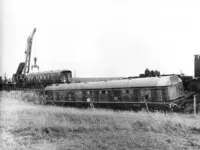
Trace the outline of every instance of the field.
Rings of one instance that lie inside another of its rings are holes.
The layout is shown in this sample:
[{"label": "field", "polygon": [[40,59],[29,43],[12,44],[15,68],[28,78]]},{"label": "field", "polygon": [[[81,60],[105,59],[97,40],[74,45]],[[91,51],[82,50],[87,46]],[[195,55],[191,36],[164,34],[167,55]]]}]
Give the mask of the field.
[{"label": "field", "polygon": [[13,92],[7,93],[1,93],[0,102],[0,148],[5,150],[10,149],[49,149],[47,150],[56,149],[65,149],[74,150],[83,149],[87,150],[104,149],[136,149],[143,150],[148,149],[152,150],[169,149],[200,149],[200,116],[199,114],[195,116],[191,114],[177,114],[173,113],[167,114],[156,112],[157,113],[135,112],[104,110],[67,108],[50,106],[34,105],[31,101],[33,98],[38,99],[32,94]]}]

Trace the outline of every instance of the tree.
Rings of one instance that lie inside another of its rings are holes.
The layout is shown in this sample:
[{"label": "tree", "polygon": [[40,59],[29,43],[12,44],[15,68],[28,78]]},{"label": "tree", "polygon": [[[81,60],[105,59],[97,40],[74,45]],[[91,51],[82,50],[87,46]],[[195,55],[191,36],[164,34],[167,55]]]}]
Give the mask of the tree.
[{"label": "tree", "polygon": [[145,74],[144,73],[145,77],[153,77],[160,76],[160,72],[156,70],[154,71],[155,70],[150,70],[147,68],[146,67]]},{"label": "tree", "polygon": [[145,77],[149,77],[150,72],[148,68],[146,68],[145,73]]},{"label": "tree", "polygon": [[160,72],[156,70],[155,71],[155,75],[159,77],[160,76]]}]

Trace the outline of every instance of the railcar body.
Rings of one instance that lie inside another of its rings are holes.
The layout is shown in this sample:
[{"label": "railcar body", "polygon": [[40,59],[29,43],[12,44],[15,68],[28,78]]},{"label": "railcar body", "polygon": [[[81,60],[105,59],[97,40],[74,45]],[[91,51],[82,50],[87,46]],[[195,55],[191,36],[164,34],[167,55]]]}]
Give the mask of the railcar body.
[{"label": "railcar body", "polygon": [[43,88],[47,86],[47,85],[56,84],[65,83],[69,83],[71,81],[72,75],[71,71],[69,70],[59,70],[57,71],[50,71],[42,72],[30,73],[25,76],[25,87],[30,88]]},{"label": "railcar body", "polygon": [[142,78],[130,79],[116,80],[93,82],[83,83],[79,83],[63,84],[47,86],[44,91],[46,99],[44,103],[51,103],[56,105],[79,106],[86,106],[91,105],[95,107],[101,107],[123,109],[141,109],[147,104],[150,109],[169,109],[173,104],[173,106],[177,105],[174,102],[184,97],[184,93],[183,86],[181,79],[176,76],[167,76],[163,77],[156,77]]}]

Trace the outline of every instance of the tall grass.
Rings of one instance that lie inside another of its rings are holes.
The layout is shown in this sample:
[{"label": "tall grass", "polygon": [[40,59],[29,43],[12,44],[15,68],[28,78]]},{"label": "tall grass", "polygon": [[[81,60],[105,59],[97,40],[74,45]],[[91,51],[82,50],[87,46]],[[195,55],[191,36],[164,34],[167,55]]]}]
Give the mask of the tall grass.
[{"label": "tall grass", "polygon": [[[189,144],[189,148],[200,148],[200,115],[195,116],[188,114],[178,114],[174,113],[166,114],[157,112],[153,113],[122,111],[117,111],[98,109],[82,109],[35,105],[14,99],[4,98],[1,102],[1,114],[0,118],[1,124],[1,128],[3,128],[12,135],[13,135],[18,146],[23,146],[27,149],[27,146],[34,146],[31,148],[46,149],[52,148],[55,149],[65,148],[78,149],[131,149],[135,148],[160,149],[167,149],[170,144],[172,144],[172,149],[188,148],[184,144],[188,144],[188,141],[193,143],[193,146]],[[16,94],[11,92],[12,93],[2,93],[6,96],[10,96],[16,98],[21,97],[20,93]],[[196,139],[193,141],[190,139]]]}]

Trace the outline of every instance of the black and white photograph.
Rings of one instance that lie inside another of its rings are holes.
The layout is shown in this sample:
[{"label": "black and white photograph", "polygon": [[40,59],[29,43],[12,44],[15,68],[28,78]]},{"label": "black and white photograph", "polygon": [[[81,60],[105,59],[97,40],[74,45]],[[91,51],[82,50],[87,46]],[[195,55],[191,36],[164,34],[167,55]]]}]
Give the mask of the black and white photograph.
[{"label": "black and white photograph", "polygon": [[200,150],[200,0],[69,0],[0,0],[0,150]]}]

